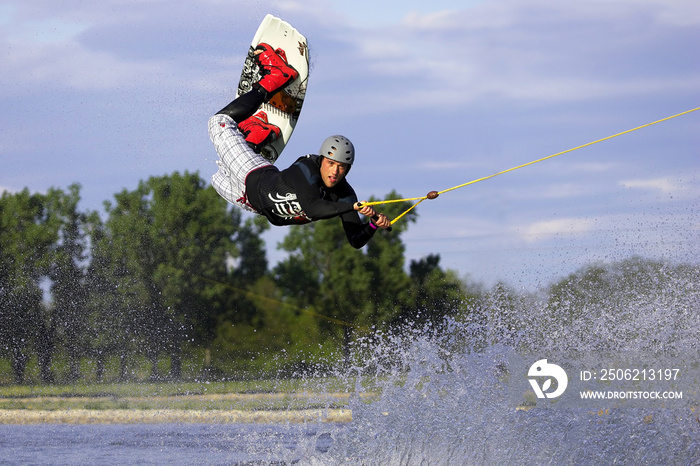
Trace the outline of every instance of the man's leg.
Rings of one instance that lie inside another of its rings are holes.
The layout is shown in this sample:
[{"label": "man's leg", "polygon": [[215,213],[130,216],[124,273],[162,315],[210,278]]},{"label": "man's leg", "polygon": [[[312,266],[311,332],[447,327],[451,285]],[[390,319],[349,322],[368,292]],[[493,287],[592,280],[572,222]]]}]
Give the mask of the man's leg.
[{"label": "man's leg", "polygon": [[236,123],[240,123],[252,116],[262,104],[266,101],[265,96],[266,96],[265,91],[256,86],[250,91],[242,95],[230,103],[217,113],[220,114],[226,115],[233,119]]},{"label": "man's leg", "polygon": [[[253,89],[234,100],[221,110],[209,120],[209,135],[219,155],[219,170],[212,176],[212,185],[221,196],[233,204],[248,210],[255,211],[247,202],[245,180],[250,171],[270,164],[267,160],[253,151],[244,137],[238,129],[236,125],[252,117],[258,108],[275,93],[282,89],[298,77],[298,73],[286,60],[286,55],[282,49],[273,50],[268,44],[260,44],[256,49],[255,59],[261,69],[262,79],[253,85]],[[261,118],[254,118],[243,126],[252,144],[259,147],[279,136],[279,128],[273,127]]]},{"label": "man's leg", "polygon": [[212,185],[221,196],[232,204],[253,212],[256,211],[246,202],[246,190],[245,181],[247,176],[251,171],[271,164],[252,150],[238,129],[236,123],[227,115],[217,114],[209,119],[209,135],[215,147],[220,159],[217,163],[219,169],[212,179]]}]

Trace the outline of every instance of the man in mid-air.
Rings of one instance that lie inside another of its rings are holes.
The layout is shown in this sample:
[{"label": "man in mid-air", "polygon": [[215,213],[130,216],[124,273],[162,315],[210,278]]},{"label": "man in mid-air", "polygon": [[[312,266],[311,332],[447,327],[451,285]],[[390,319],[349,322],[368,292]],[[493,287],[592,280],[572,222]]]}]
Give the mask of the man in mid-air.
[{"label": "man in mid-air", "polygon": [[[269,44],[260,44],[256,49],[256,60],[262,72],[262,77],[251,90],[230,103],[209,120],[209,135],[219,155],[219,170],[212,176],[212,185],[223,198],[241,208],[264,216],[276,226],[299,224],[340,216],[349,243],[356,248],[362,248],[379,228],[389,229],[392,222],[383,214],[377,213],[372,207],[359,202],[354,191],[346,179],[355,158],[354,146],[346,137],[338,135],[328,137],[322,144],[318,154],[300,157],[288,169],[280,170],[259,154],[261,147],[279,138],[280,128],[268,122],[265,111],[256,112],[259,106],[298,77],[298,72],[287,62],[284,50],[273,50]],[[362,222],[358,213],[370,218],[367,223]]]}]

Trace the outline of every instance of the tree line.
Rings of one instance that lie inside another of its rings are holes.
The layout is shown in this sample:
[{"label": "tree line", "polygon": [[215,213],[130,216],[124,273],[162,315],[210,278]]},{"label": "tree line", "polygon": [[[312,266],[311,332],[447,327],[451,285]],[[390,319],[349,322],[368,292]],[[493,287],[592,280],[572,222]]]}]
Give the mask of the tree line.
[{"label": "tree line", "polygon": [[[52,188],[47,193],[3,192],[0,203],[0,359],[9,360],[14,382],[24,383],[29,362],[38,366],[38,379],[44,383],[79,380],[85,359],[90,360],[95,380],[103,380],[107,366],[118,360],[118,380],[134,378],[130,367],[136,357],[145,359],[151,365],[151,377],[183,378],[183,362],[193,354],[204,355],[203,369],[223,378],[232,371],[262,366],[271,359],[290,368],[308,365],[314,354],[346,354],[355,334],[409,320],[440,319],[469,301],[467,288],[454,272],[441,269],[437,254],[405,264],[402,234],[417,217],[413,212],[389,234],[380,231],[364,250],[356,251],[347,244],[340,222],[331,220],[290,228],[280,246],[288,257],[270,269],[262,234],[271,226],[262,218],[245,217],[223,199],[196,173],[176,173],[141,181],[135,190],[123,190],[106,202],[104,213],[80,210],[80,184],[71,185],[67,190]],[[386,214],[397,214],[407,207],[401,203],[391,204]],[[66,367],[57,376],[56,360],[60,357]],[[165,375],[158,365],[165,358],[168,362]],[[386,198],[401,198],[393,191]]]},{"label": "tree line", "polygon": [[[441,268],[439,255],[432,254],[405,264],[403,234],[417,218],[414,209],[388,233],[380,230],[363,250],[354,250],[347,242],[340,221],[332,220],[287,228],[279,247],[287,253],[286,258],[270,268],[262,235],[270,226],[263,217],[246,216],[223,200],[197,173],[176,173],[141,181],[136,189],[117,192],[101,212],[79,210],[80,186],[75,184],[64,190],[53,188],[44,194],[25,191],[0,195],[0,373],[7,362],[14,383],[69,382],[88,379],[98,381],[143,379],[133,367],[145,367],[151,380],[197,377],[222,378],[257,376],[271,373],[286,375],[324,371],[323,363],[341,366],[349,362],[351,345],[359,336],[380,334],[409,322],[416,327],[441,325],[447,317],[470,323],[456,341],[474,350],[495,344],[523,345],[522,332],[540,334],[529,343],[553,342],[562,347],[635,345],[652,349],[665,345],[658,332],[674,334],[674,340],[696,339],[698,312],[700,266],[633,257],[609,264],[591,264],[537,292],[517,292],[501,282],[488,289],[459,278],[455,272]],[[385,210],[392,219],[409,206],[393,202]],[[389,192],[384,199],[401,199],[399,193]]]}]

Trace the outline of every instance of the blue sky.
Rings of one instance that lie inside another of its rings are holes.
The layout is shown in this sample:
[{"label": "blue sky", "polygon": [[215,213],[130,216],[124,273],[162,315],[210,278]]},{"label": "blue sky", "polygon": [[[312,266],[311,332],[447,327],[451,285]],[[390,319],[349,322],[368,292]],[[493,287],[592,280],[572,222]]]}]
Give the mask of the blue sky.
[{"label": "blue sky", "polygon": [[[346,2],[338,0],[234,1],[204,0],[185,2],[107,0],[99,3],[70,0],[61,2],[4,0],[0,5],[0,127],[0,190],[64,188],[76,181],[82,185],[82,208],[98,210],[121,189],[134,189],[140,180],[177,171],[197,171],[207,180],[215,170],[215,153],[206,133],[207,118],[231,100],[245,51],[260,20],[268,12],[287,19],[310,40],[312,68],[308,95],[299,125],[279,163],[290,163],[299,155],[316,151],[325,136],[338,133],[348,136],[358,149],[357,162],[349,178],[360,198],[381,197],[394,189],[408,198],[438,191],[668,116],[700,106],[700,64],[695,49],[700,40],[700,4],[695,0],[527,0]],[[487,285],[499,280],[532,289],[593,262],[619,260],[633,255],[697,263],[700,258],[699,112],[694,113],[448,193],[419,207],[419,219],[404,235],[409,260],[437,252],[444,267]],[[284,256],[275,247],[287,230],[277,227],[266,236],[272,263]]]}]

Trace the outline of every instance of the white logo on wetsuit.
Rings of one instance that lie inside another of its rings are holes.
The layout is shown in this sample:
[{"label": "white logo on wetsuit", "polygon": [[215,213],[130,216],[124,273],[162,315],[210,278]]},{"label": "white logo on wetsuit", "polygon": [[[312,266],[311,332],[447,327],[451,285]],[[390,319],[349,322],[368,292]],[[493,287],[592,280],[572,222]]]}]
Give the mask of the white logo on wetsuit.
[{"label": "white logo on wetsuit", "polygon": [[297,197],[295,193],[288,193],[285,195],[278,194],[268,194],[268,198],[274,203],[274,213],[280,217],[285,218],[301,218],[311,222],[311,219],[304,213],[300,204],[296,201]]}]

